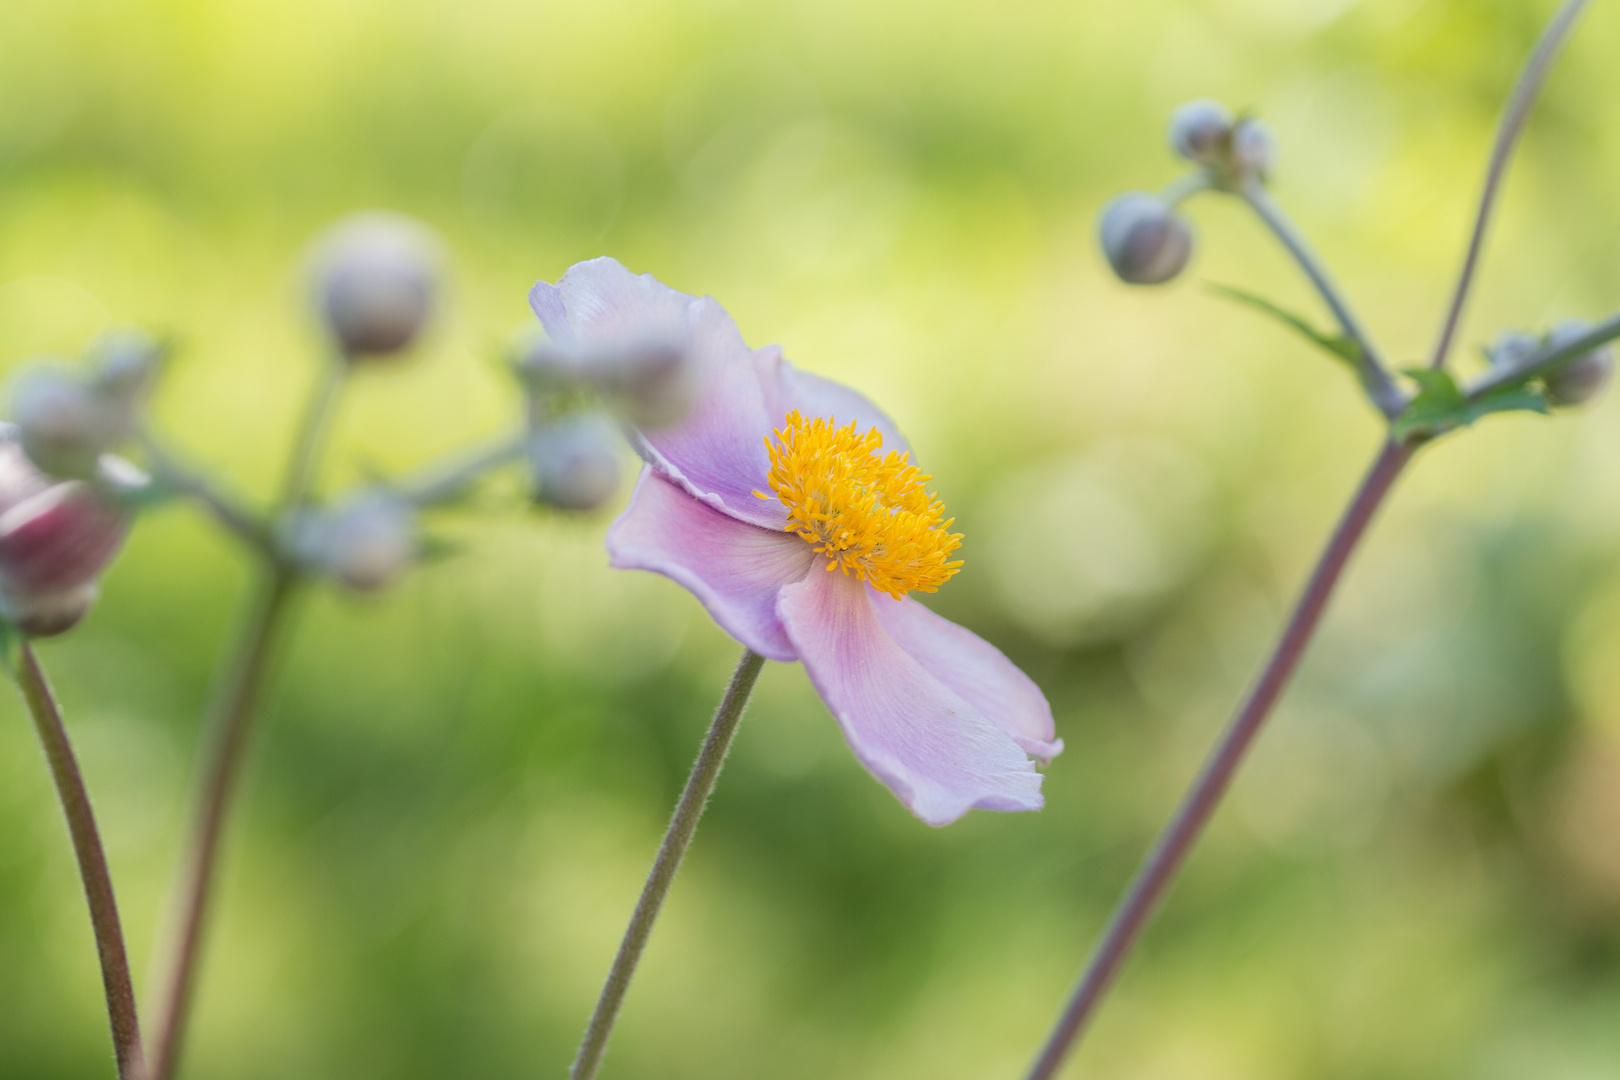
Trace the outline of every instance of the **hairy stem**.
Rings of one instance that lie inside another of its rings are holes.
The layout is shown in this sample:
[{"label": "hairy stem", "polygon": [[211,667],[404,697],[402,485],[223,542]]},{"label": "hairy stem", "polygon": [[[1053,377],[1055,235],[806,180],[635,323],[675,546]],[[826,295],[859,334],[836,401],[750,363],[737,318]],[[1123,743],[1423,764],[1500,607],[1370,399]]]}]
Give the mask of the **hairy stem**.
[{"label": "hairy stem", "polygon": [[1482,251],[1484,239],[1506,172],[1530,111],[1550,71],[1552,64],[1589,0],[1568,0],[1546,28],[1522,71],[1499,124],[1470,238],[1461,269],[1430,360],[1430,367],[1442,367],[1449,357]]},{"label": "hairy stem", "polygon": [[[207,748],[178,886],[177,929],[161,979],[149,1080],[169,1080],[174,1075],[189,1016],[201,944],[211,900],[220,843],[239,778],[278,634],[300,579],[294,567],[261,550],[266,566],[256,597],[241,628],[206,726]],[[314,478],[347,369],[336,360],[327,365],[305,408],[294,442],[282,488],[281,509],[285,511],[303,502]]]},{"label": "hairy stem", "polygon": [[1360,353],[1359,369],[1362,383],[1372,401],[1386,416],[1392,418],[1400,414],[1406,403],[1405,396],[1389,372],[1372,338],[1364,329],[1325,267],[1284,211],[1260,182],[1252,180],[1240,186],[1238,193],[1290,253],[1326,303],[1345,335],[1354,341]]},{"label": "hairy stem", "polygon": [[625,995],[660,910],[715,785],[745,707],[765,658],[747,649],[742,656],[703,743],[616,956],[570,1072],[570,1080],[589,1080],[596,1075]]},{"label": "hairy stem", "polygon": [[143,1069],[141,1036],[126,950],[110,873],[95,817],[57,702],[30,643],[21,644],[17,678],[49,764],[68,825],[87,900],[99,956],[119,1080],[139,1080]]},{"label": "hairy stem", "polygon": [[1299,663],[1335,587],[1366,528],[1414,451],[1410,443],[1386,442],[1340,520],[1296,604],[1283,633],[1253,688],[1231,721],[1115,911],[1089,963],[1028,1076],[1028,1080],[1049,1080],[1054,1077],[1110,986],[1119,969],[1227,789],[1243,759]]}]

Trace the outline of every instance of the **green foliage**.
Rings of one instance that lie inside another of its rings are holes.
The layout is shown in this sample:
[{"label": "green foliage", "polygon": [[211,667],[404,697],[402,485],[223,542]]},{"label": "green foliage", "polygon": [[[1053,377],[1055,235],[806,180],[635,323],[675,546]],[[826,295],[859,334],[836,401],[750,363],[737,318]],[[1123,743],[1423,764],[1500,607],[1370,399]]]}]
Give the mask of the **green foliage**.
[{"label": "green foliage", "polygon": [[1419,389],[1392,427],[1392,435],[1397,439],[1429,439],[1474,422],[1484,416],[1506,411],[1527,411],[1546,414],[1550,411],[1544,395],[1538,388],[1527,385],[1508,385],[1473,399],[1465,394],[1448,370],[1427,368],[1407,368],[1402,372],[1417,383]]},{"label": "green foliage", "polygon": [[1207,283],[1207,287],[1218,295],[1250,307],[1278,321],[1333,358],[1347,365],[1359,380],[1363,367],[1364,359],[1359,345],[1349,335],[1321,331],[1304,318],[1254,293],[1235,287],[1217,283]]}]

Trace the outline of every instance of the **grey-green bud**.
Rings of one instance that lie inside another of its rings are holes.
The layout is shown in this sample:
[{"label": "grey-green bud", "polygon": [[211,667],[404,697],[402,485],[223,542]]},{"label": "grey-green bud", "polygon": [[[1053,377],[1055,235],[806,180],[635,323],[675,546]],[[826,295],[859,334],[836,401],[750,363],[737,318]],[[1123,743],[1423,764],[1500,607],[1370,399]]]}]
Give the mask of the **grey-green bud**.
[{"label": "grey-green bud", "polygon": [[1245,117],[1233,128],[1230,139],[1230,153],[1231,167],[1239,176],[1256,178],[1263,181],[1269,176],[1275,164],[1276,152],[1276,142],[1269,126],[1252,117]]},{"label": "grey-green bud", "polygon": [[529,450],[535,500],[561,509],[580,512],[596,509],[612,497],[620,481],[618,441],[612,426],[601,416],[593,413],[576,413],[545,424],[532,435]]},{"label": "grey-green bud", "polygon": [[1217,102],[1207,99],[1200,99],[1181,105],[1172,114],[1168,134],[1171,147],[1181,157],[1196,164],[1217,165],[1226,153],[1234,122],[1233,112]]},{"label": "grey-green bud", "polygon": [[[1572,406],[1582,404],[1596,397],[1606,386],[1613,375],[1615,360],[1613,347],[1606,345],[1590,351],[1545,376],[1543,380],[1549,402],[1559,406]],[[1555,348],[1578,339],[1591,329],[1590,324],[1580,320],[1566,320],[1554,326],[1547,336],[1547,345]]]},{"label": "grey-green bud", "polygon": [[1171,280],[1185,268],[1190,258],[1193,242],[1190,226],[1160,197],[1146,192],[1129,192],[1116,197],[1106,205],[1099,219],[1099,240],[1109,264],[1120,279],[1133,284],[1157,284]]},{"label": "grey-green bud", "polygon": [[121,327],[106,331],[97,337],[88,350],[96,390],[108,398],[132,403],[149,387],[164,353],[163,343],[148,331],[138,327]]},{"label": "grey-green bud", "polygon": [[419,545],[414,509],[407,501],[387,489],[363,490],[331,509],[303,511],[291,521],[285,541],[294,560],[306,568],[329,577],[356,591],[374,592],[394,583],[417,558]]},{"label": "grey-green bud", "polygon": [[37,467],[54,477],[85,479],[95,476],[100,456],[121,437],[123,427],[117,410],[79,379],[59,366],[39,366],[22,371],[12,385],[12,414],[25,452]]},{"label": "grey-green bud", "polygon": [[340,352],[349,360],[373,360],[396,355],[413,343],[425,325],[436,305],[441,259],[438,241],[427,227],[409,217],[391,212],[373,211],[354,215],[338,223],[317,242],[312,274],[316,306]]}]

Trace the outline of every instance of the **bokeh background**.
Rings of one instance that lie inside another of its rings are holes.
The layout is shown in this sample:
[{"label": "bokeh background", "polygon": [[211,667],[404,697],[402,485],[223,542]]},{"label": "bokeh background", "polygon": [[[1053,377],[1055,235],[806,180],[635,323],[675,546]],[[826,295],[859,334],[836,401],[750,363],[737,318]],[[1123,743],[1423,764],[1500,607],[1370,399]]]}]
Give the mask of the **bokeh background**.
[{"label": "bokeh background", "polygon": [[[867,391],[902,422],[966,535],[966,569],[930,603],[1005,648],[1050,694],[1069,750],[1050,767],[1041,815],[976,814],[940,832],[920,825],[857,766],[799,667],[771,664],[624,1014],[605,1078],[987,1078],[1016,1076],[1040,1040],[1113,901],[1264,653],[1313,554],[1376,444],[1379,427],[1339,368],[1196,282],[1238,283],[1316,314],[1314,298],[1238,205],[1195,201],[1202,251],[1183,284],[1132,292],[1109,279],[1092,244],[1095,211],[1112,192],[1172,180],[1162,121],[1176,103],[1205,94],[1262,112],[1282,142],[1276,189],[1331,260],[1393,357],[1415,360],[1429,343],[1461,243],[1494,116],[1551,0],[817,0],[605,0],[588,4],[525,0],[8,0],[0,6],[0,367],[78,350],[102,326],[134,320],[174,333],[182,345],[154,405],[171,440],[258,496],[269,492],[319,349],[297,282],[307,238],[350,209],[381,206],[416,214],[442,231],[455,263],[445,318],[409,366],[362,376],[345,402],[325,487],[424,461],[512,424],[518,403],[499,363],[501,343],[528,324],[526,287],[600,253],[727,304],[748,338]],[[1496,417],[1423,453],[1361,553],[1296,686],[1068,1074],[1105,1080],[1595,1080],[1620,1074],[1620,399],[1568,418]],[[230,846],[187,1066],[189,1077],[393,1079],[561,1077],[737,647],[671,582],[607,569],[600,540],[610,513],[579,521],[527,510],[510,482],[434,526],[462,549],[375,601],[311,594],[285,653]],[[45,649],[101,812],[141,979],[162,926],[202,703],[249,578],[243,555],[185,507],[144,519],[86,626]],[[1471,347],[1503,328],[1606,313],[1620,303],[1620,11],[1598,3],[1557,71],[1516,166],[1465,337]],[[25,715],[0,695],[0,1077],[111,1076],[94,951],[64,829]]]}]

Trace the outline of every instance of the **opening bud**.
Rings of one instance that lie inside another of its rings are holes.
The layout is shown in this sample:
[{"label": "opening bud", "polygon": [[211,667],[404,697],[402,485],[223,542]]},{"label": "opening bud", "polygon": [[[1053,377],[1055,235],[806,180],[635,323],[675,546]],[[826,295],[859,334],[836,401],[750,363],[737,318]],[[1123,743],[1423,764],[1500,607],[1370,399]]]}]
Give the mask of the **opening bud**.
[{"label": "opening bud", "polygon": [[1218,165],[1226,155],[1235,119],[1230,109],[1212,100],[1199,99],[1178,107],[1172,115],[1169,127],[1169,143],[1177,155],[1193,163],[1209,166]]},{"label": "opening bud", "polygon": [[617,436],[611,424],[597,413],[576,413],[546,424],[532,434],[529,448],[534,500],[561,509],[578,512],[596,509],[612,497],[620,481],[620,465]]},{"label": "opening bud", "polygon": [[[1611,346],[1604,346],[1586,353],[1545,376],[1543,380],[1549,402],[1559,406],[1572,406],[1582,404],[1593,399],[1606,387],[1612,376],[1615,364],[1614,352]],[[1566,320],[1555,325],[1547,336],[1547,345],[1555,347],[1574,341],[1591,329],[1590,324],[1580,320]]]},{"label": "opening bud", "polygon": [[[131,514],[103,498],[90,484],[77,480],[55,481],[38,470],[25,452],[13,425],[0,425],[0,613],[31,635],[42,636],[67,630],[80,619],[96,597],[96,582],[119,550],[131,524]],[[146,479],[133,465],[109,455],[102,463],[103,470],[116,466],[118,473]]]},{"label": "opening bud", "polygon": [[1157,284],[1169,281],[1181,273],[1189,261],[1193,244],[1191,228],[1162,198],[1146,192],[1128,192],[1107,203],[1099,219],[1099,237],[1104,254],[1116,275],[1125,282],[1136,284]]},{"label": "opening bud", "polygon": [[417,338],[433,311],[437,297],[441,259],[438,241],[427,227],[404,215],[374,210],[351,216],[330,229],[317,243],[313,261],[312,277],[316,306],[340,351],[351,361],[375,360],[399,354]]},{"label": "opening bud", "polygon": [[356,591],[374,592],[394,583],[417,558],[419,546],[414,509],[407,500],[386,489],[365,489],[331,509],[299,511],[288,527],[287,544],[290,556],[304,568],[331,578]]}]

